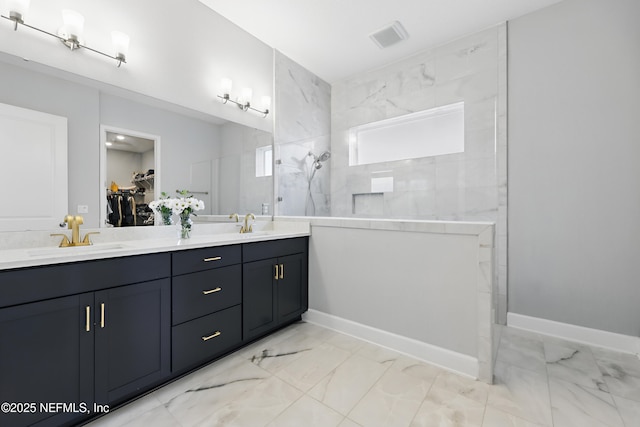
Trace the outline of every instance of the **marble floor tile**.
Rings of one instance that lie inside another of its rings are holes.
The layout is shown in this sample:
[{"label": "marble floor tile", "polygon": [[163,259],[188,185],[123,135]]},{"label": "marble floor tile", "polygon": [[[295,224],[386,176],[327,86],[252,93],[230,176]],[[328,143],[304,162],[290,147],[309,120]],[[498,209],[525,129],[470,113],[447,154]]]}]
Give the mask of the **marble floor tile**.
[{"label": "marble floor tile", "polygon": [[625,427],[611,395],[602,391],[551,378],[549,381],[550,393],[553,415],[554,427]]},{"label": "marble floor tile", "polygon": [[498,349],[497,361],[522,368],[542,373],[546,373],[546,365],[544,349],[542,340],[538,335],[525,332],[526,331],[516,331],[506,328],[501,337]]},{"label": "marble floor tile", "polygon": [[588,387],[607,392],[609,391],[601,372],[590,349],[583,346],[575,346],[556,343],[545,342],[544,347],[547,366],[547,371],[550,378],[555,378],[571,382],[581,386]]},{"label": "marble floor tile", "polygon": [[148,412],[154,412],[154,410],[164,413],[162,403],[154,396],[148,395],[140,398],[126,405],[126,410],[116,410],[86,425],[92,427],[105,427],[125,425],[129,423],[134,422]]},{"label": "marble floor tile", "polygon": [[335,427],[341,424],[345,417],[310,397],[305,395],[295,402],[268,424],[268,427],[298,427],[302,426],[309,427]]},{"label": "marble floor tile", "polygon": [[611,394],[617,396],[622,397],[640,402],[640,377],[632,376],[622,372],[620,372],[614,376],[604,375],[604,379]]},{"label": "marble floor tile", "polygon": [[342,414],[347,415],[384,373],[389,367],[356,354],[352,356],[330,373],[308,392],[309,396],[314,398],[333,409]]},{"label": "marble floor tile", "polygon": [[217,361],[201,368],[159,389],[152,393],[161,403],[165,404],[174,398],[190,390],[196,389],[203,384],[220,384],[226,382],[230,382],[253,376],[260,378],[266,378],[269,373],[259,369],[247,369],[246,361],[231,355],[230,356]]},{"label": "marble floor tile", "polygon": [[301,357],[291,362],[276,373],[276,375],[285,381],[303,391],[306,392],[318,383],[351,355],[348,351],[326,344],[321,345],[307,352]]},{"label": "marble floor tile", "polygon": [[597,348],[592,348],[593,353],[597,364],[601,370],[604,380],[608,387],[610,393],[616,396],[638,401],[640,402],[640,360],[636,355],[616,352],[607,349]]},{"label": "marble floor tile", "polygon": [[365,342],[356,353],[361,356],[372,360],[382,364],[392,365],[396,360],[402,356],[400,353],[384,347],[378,346],[369,342]]},{"label": "marble floor tile", "polygon": [[640,402],[635,401],[623,398],[617,396],[613,396],[614,402],[615,402],[619,412],[626,427],[633,427],[640,424]]},{"label": "marble floor tile", "polygon": [[338,427],[362,427],[361,425],[355,422],[348,418],[345,418]]},{"label": "marble floor tile", "polygon": [[446,390],[432,387],[427,395],[410,425],[410,427],[429,427],[433,426],[450,427],[481,427],[482,425],[485,406],[460,394],[452,393]]},{"label": "marble floor tile", "polygon": [[616,352],[611,350],[597,347],[593,347],[591,348],[597,363],[603,374],[615,377],[617,374],[621,372],[628,375],[640,378],[640,360],[636,355],[632,354]]},{"label": "marble floor tile", "polygon": [[487,405],[485,411],[482,427],[543,427],[539,424],[535,424],[503,411],[499,410]]},{"label": "marble floor tile", "polygon": [[436,379],[433,386],[439,388],[447,390],[454,393],[462,395],[482,404],[486,404],[490,388],[488,384],[469,378],[446,371],[442,371]]},{"label": "marble floor tile", "polygon": [[176,419],[173,416],[167,409],[161,406],[153,410],[148,411],[127,422],[118,425],[125,427],[146,427],[150,426],[159,427],[182,427],[182,424]]},{"label": "marble floor tile", "polygon": [[552,420],[547,375],[503,363],[497,361],[494,373],[495,384],[491,387],[487,403],[491,406],[526,420],[546,426],[552,426]]},{"label": "marble floor tile", "polygon": [[431,383],[433,383],[438,376],[447,372],[446,370],[437,366],[429,364],[407,356],[400,355],[393,363],[389,369],[399,371],[405,374],[422,380]]},{"label": "marble floor tile", "polygon": [[266,425],[302,396],[302,392],[276,377],[270,377],[253,387],[246,389],[242,394],[215,411],[211,411],[194,424],[186,423],[180,419],[184,427],[211,427],[215,426],[226,427],[244,427],[248,426],[259,427]]},{"label": "marble floor tile", "polygon": [[211,414],[223,409],[246,391],[257,386],[271,375],[247,361],[243,361],[230,369],[223,371],[216,377],[207,379],[205,382],[174,397],[164,403],[165,407],[185,426],[196,425]]},{"label": "marble floor tile", "polygon": [[158,389],[90,423],[89,427],[139,427],[152,425],[161,427],[230,426],[305,426],[339,427],[400,426],[544,427],[602,426],[613,427],[640,427],[640,360],[630,355],[503,327],[495,371],[495,385],[489,385],[414,359],[383,347],[304,322],[297,322],[234,353]]},{"label": "marble floor tile", "polygon": [[335,332],[326,342],[326,343],[345,350],[349,351],[353,353],[357,352],[367,342],[341,333]]},{"label": "marble floor tile", "polygon": [[430,387],[429,383],[395,370],[388,370],[348,415],[350,419],[366,427],[404,427],[409,426],[413,418],[425,397]]}]

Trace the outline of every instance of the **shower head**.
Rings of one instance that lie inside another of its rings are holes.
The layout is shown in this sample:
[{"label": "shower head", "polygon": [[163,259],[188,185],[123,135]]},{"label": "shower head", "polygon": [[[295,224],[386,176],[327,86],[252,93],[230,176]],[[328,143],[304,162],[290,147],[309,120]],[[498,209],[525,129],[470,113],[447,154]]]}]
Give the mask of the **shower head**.
[{"label": "shower head", "polygon": [[314,164],[314,166],[316,170],[322,168],[322,164],[319,161],[315,161]]},{"label": "shower head", "polygon": [[318,161],[323,162],[327,160],[331,157],[331,153],[328,151],[324,151],[317,159]]},{"label": "shower head", "polygon": [[314,163],[321,162],[323,162],[327,160],[331,157],[331,153],[329,151],[325,151],[319,156],[317,156],[311,152],[308,153],[308,157],[309,156],[313,157],[314,161]]}]

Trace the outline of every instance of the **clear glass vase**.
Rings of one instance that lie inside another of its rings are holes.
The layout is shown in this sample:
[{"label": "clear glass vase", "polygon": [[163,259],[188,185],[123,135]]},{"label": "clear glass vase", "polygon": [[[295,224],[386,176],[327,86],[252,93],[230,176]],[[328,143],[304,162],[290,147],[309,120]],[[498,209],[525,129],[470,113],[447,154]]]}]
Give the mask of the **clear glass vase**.
[{"label": "clear glass vase", "polygon": [[190,213],[184,213],[184,212],[180,214],[180,238],[183,239],[187,239],[191,237],[191,235],[192,221],[190,217]]},{"label": "clear glass vase", "polygon": [[168,211],[170,212],[161,212],[161,217],[163,226],[164,225],[173,225],[172,212]]}]

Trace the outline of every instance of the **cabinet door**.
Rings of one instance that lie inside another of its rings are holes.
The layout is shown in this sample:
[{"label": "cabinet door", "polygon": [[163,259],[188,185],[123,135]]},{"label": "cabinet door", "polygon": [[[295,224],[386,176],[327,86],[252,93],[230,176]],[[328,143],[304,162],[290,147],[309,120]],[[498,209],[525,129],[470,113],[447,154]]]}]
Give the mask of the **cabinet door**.
[{"label": "cabinet door", "polygon": [[93,399],[93,381],[94,341],[91,317],[93,313],[93,294],[83,294],[27,304],[0,310],[0,402],[25,403],[35,403],[37,407],[34,413],[0,413],[0,425],[7,426],[45,425],[59,426],[84,416],[84,414],[65,411],[47,413],[40,408],[40,403],[61,403],[80,406],[83,402],[90,410]]},{"label": "cabinet door", "polygon": [[288,321],[298,316],[306,310],[307,301],[306,288],[303,284],[306,279],[306,267],[305,258],[302,253],[278,258],[278,278],[275,282],[275,288],[277,299],[277,318],[279,323]]},{"label": "cabinet door", "polygon": [[170,372],[170,279],[161,279],[107,290],[95,293],[95,399],[97,404],[113,404],[144,390],[168,377]]},{"label": "cabinet door", "polygon": [[253,338],[275,327],[277,320],[274,294],[275,268],[278,259],[268,259],[254,262],[244,263],[243,268],[243,338],[245,340]]}]

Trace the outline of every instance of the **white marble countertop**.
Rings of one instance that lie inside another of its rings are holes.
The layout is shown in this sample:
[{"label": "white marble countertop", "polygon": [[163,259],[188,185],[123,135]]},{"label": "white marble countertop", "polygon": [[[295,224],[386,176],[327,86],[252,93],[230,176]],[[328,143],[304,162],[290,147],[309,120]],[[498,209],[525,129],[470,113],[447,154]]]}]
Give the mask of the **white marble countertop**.
[{"label": "white marble countertop", "polygon": [[217,224],[197,223],[193,225],[191,239],[179,239],[177,226],[138,227],[91,229],[80,229],[81,237],[88,232],[96,231],[101,234],[90,235],[94,245],[62,248],[58,247],[61,236],[51,237],[51,233],[64,233],[70,236],[70,230],[26,231],[0,233],[0,270],[109,258],[218,246],[297,237],[310,236],[310,225],[304,222],[264,221],[256,221],[253,226],[253,233],[239,234],[240,224],[234,223],[221,223]]}]

